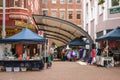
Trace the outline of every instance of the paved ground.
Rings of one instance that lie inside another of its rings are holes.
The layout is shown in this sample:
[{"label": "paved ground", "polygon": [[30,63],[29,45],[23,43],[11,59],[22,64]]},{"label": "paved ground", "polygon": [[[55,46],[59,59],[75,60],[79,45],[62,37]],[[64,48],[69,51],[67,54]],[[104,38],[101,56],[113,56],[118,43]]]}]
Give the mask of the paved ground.
[{"label": "paved ground", "polygon": [[53,62],[53,64],[51,68],[49,69],[44,69],[39,71],[35,71],[19,72],[0,72],[0,80],[120,80],[120,67],[112,68],[97,67],[92,65],[80,64],[76,62],[66,62],[68,61],[64,62],[58,61],[57,62]]}]

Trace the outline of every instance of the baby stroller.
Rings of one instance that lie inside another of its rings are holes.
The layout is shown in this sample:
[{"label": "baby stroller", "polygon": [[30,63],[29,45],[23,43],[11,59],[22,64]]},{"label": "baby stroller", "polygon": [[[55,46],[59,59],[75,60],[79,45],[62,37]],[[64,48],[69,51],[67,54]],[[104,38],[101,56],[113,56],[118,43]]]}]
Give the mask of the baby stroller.
[{"label": "baby stroller", "polygon": [[50,56],[48,56],[47,61],[47,68],[48,68],[52,66],[52,61]]}]

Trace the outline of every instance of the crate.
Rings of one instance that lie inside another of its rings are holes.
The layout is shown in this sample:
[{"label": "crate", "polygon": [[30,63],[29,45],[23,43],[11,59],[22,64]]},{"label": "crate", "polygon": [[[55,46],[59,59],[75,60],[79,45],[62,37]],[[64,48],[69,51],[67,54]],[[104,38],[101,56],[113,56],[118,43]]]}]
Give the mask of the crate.
[{"label": "crate", "polygon": [[6,67],[6,72],[12,72],[12,67]]},{"label": "crate", "polygon": [[21,67],[21,71],[27,71],[27,68],[25,67]]},{"label": "crate", "polygon": [[15,67],[13,68],[14,72],[19,72],[20,71],[20,67]]},{"label": "crate", "polygon": [[4,67],[2,66],[0,66],[0,71],[2,71]]}]

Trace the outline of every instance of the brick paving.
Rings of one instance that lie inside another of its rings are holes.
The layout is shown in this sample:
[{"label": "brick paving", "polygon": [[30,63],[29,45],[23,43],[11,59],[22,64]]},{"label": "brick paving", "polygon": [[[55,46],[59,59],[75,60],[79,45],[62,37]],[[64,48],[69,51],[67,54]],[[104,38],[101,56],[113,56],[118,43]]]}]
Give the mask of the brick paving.
[{"label": "brick paving", "polygon": [[48,69],[44,69],[39,71],[35,71],[19,72],[0,72],[0,80],[120,80],[120,67],[109,68],[99,67],[91,65],[82,65],[76,62],[70,62],[66,61],[64,62],[60,61],[56,61],[55,63],[54,61],[52,67]]}]

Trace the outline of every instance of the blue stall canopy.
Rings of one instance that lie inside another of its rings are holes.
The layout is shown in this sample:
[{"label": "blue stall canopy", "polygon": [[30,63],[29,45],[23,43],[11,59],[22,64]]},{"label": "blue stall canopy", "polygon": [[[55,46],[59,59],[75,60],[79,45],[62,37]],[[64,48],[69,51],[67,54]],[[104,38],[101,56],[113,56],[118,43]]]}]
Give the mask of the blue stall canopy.
[{"label": "blue stall canopy", "polygon": [[105,35],[101,36],[96,39],[97,42],[102,40],[106,40],[110,41],[111,40],[120,40],[120,27],[118,27],[114,29]]},{"label": "blue stall canopy", "polygon": [[10,43],[14,42],[17,43],[15,42],[20,43],[45,43],[46,41],[46,39],[41,36],[40,36],[37,34],[33,32],[29,29],[27,28],[23,28],[23,30],[17,34],[14,35],[10,37],[4,39],[0,39],[0,43]]},{"label": "blue stall canopy", "polygon": [[85,46],[87,43],[80,37],[78,37],[68,43],[68,45],[73,46]]}]

